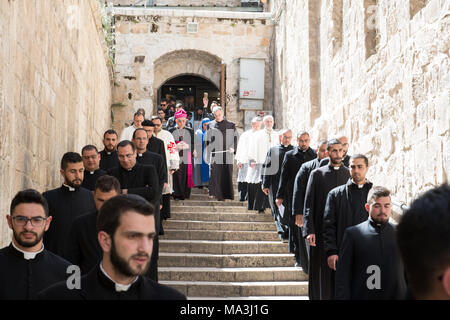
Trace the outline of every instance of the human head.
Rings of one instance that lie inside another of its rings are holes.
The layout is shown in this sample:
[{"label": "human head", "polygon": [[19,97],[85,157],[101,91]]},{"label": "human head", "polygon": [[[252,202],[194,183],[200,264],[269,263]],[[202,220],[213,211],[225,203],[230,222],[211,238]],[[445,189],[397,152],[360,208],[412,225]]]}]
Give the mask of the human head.
[{"label": "human head", "polygon": [[102,206],[106,201],[115,196],[121,194],[120,182],[115,177],[108,175],[103,175],[97,179],[95,184],[93,197],[97,210],[100,210]]},{"label": "human head", "polygon": [[175,113],[174,118],[175,116],[175,121],[179,129],[183,129],[185,127],[187,119],[187,113],[183,110],[185,109],[180,109]]},{"label": "human head", "polygon": [[157,116],[153,116],[152,118],[152,122],[154,125],[154,129],[155,133],[159,133],[162,129],[162,118],[161,118]]},{"label": "human head", "polygon": [[251,121],[252,130],[255,131],[257,131],[261,129],[262,121],[263,120],[259,117],[254,117]]},{"label": "human head", "polygon": [[153,134],[155,130],[155,126],[151,120],[144,120],[142,123],[142,127],[144,128],[148,135],[149,139]]},{"label": "human head", "polygon": [[213,100],[215,101],[212,101],[210,107],[211,111],[212,111],[214,107],[218,106],[218,105],[217,101]]},{"label": "human head", "polygon": [[305,151],[309,148],[310,144],[310,137],[308,132],[304,131],[299,131],[297,134],[297,142],[298,146],[301,150]]},{"label": "human head", "polygon": [[212,112],[215,118],[216,122],[220,122],[223,121],[224,117],[224,113],[223,110],[221,106],[220,106],[217,105],[212,108]]},{"label": "human head", "polygon": [[203,118],[201,122],[201,125],[200,126],[203,132],[207,130],[210,122],[211,120],[208,118]]},{"label": "human head", "polygon": [[142,122],[144,121],[144,117],[142,113],[138,112],[137,111],[134,115],[133,125],[137,128],[141,128],[142,126]]},{"label": "human head", "polygon": [[272,130],[274,124],[274,120],[273,116],[269,115],[265,115],[263,119],[263,123],[266,129],[271,130]]},{"label": "human head", "polygon": [[168,103],[166,99],[164,98],[163,98],[160,103],[161,108],[163,111],[167,109]]},{"label": "human head", "polygon": [[350,169],[350,174],[352,178],[353,181],[358,184],[361,184],[365,183],[366,179],[366,175],[368,171],[369,166],[368,165],[368,158],[365,156],[361,154],[356,154],[351,156],[349,165]]},{"label": "human head", "polygon": [[145,153],[148,142],[148,136],[147,131],[143,128],[139,128],[134,131],[132,141],[138,153],[140,154]]},{"label": "human head", "polygon": [[87,145],[82,148],[81,154],[83,162],[84,167],[86,171],[91,171],[91,172],[95,171],[99,169],[100,161],[101,156],[100,155],[95,145]]},{"label": "human head", "polygon": [[413,201],[410,206],[401,217],[397,229],[396,235],[400,253],[404,264],[408,280],[413,296],[417,299],[430,299],[434,300],[443,299],[450,300],[450,187],[447,183],[426,192]]},{"label": "human head", "polygon": [[49,213],[48,205],[46,199],[37,191],[33,189],[26,189],[28,190],[19,191],[12,200],[10,206],[10,213],[7,217],[8,225],[13,232],[13,238],[14,244],[24,251],[36,251],[42,248],[42,241],[44,233],[48,230],[52,217],[48,215]]},{"label": "human head", "polygon": [[153,240],[156,234],[155,229],[154,206],[138,195],[126,194],[114,197],[106,201],[100,210],[97,219],[97,224],[98,240],[103,252],[103,262],[112,267],[116,272],[125,277],[131,277],[145,274],[149,266],[153,248]]},{"label": "human head", "polygon": [[375,186],[370,189],[365,207],[373,221],[383,224],[388,222],[391,215],[391,199],[390,192],[387,188],[380,186]]},{"label": "human head", "polygon": [[343,157],[342,155],[343,159],[347,154],[349,147],[348,138],[344,135],[343,135],[338,138],[338,139],[341,143],[343,148]]},{"label": "human head", "polygon": [[136,149],[134,145],[131,141],[127,140],[124,140],[119,143],[117,147],[118,155],[119,162],[122,168],[129,170],[133,168],[136,164]]},{"label": "human head", "polygon": [[158,109],[157,112],[157,117],[158,115],[161,119],[165,119],[165,113],[163,109]]},{"label": "human head", "polygon": [[105,131],[103,141],[104,147],[106,151],[110,152],[114,151],[118,142],[118,135],[116,131],[112,129],[108,129],[110,130]]},{"label": "human head", "polygon": [[71,187],[76,188],[80,187],[84,178],[84,169],[83,162],[81,157],[78,153],[74,152],[68,152],[63,155],[61,162],[61,167],[60,172],[64,180],[64,184],[65,184]]},{"label": "human head", "polygon": [[143,116],[145,120],[145,110],[143,108],[139,108],[136,112],[137,113],[139,113],[143,115]]},{"label": "human head", "polygon": [[319,141],[317,145],[316,151],[319,160],[323,159],[326,157],[327,149],[327,140],[325,139],[323,139]]},{"label": "human head", "polygon": [[285,146],[289,146],[291,143],[293,135],[292,134],[292,130],[290,129],[286,129],[281,132],[281,141],[280,143]]},{"label": "human head", "polygon": [[182,102],[180,101],[178,101],[175,106],[175,110],[178,111],[181,109],[183,109],[184,106]]},{"label": "human head", "polygon": [[327,146],[327,155],[329,156],[330,160],[330,164],[334,166],[340,166],[342,162],[343,154],[343,150],[342,145],[340,141],[336,139],[332,139],[328,141]]}]

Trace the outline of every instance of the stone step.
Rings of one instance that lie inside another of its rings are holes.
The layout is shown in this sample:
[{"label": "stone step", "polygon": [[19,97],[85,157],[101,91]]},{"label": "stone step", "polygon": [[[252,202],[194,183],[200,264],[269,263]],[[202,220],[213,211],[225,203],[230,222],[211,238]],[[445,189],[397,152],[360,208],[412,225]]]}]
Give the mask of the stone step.
[{"label": "stone step", "polygon": [[177,220],[171,219],[163,222],[164,230],[212,230],[235,231],[276,231],[276,225],[272,222],[215,222],[203,221],[181,220]]},{"label": "stone step", "polygon": [[240,206],[226,206],[214,205],[206,207],[202,206],[187,206],[177,205],[176,202],[172,203],[171,204],[171,213],[180,212],[202,212],[206,211],[211,212],[217,212],[221,213],[226,212],[239,213],[254,212],[256,211],[248,211],[246,207]]},{"label": "stone step", "polygon": [[[208,194],[192,194],[192,192],[188,200],[193,200],[197,201],[200,200],[211,201],[215,201],[215,198],[211,199],[210,199]],[[240,202],[237,194],[236,192],[234,199],[235,200],[232,200],[226,199],[225,202],[232,201],[234,201],[247,204],[247,201]],[[172,202],[175,203],[177,202]]]},{"label": "stone step", "polygon": [[279,240],[277,233],[273,231],[231,231],[209,230],[178,230],[164,229],[164,235],[159,237],[162,239],[189,240],[204,240],[227,241],[241,240],[242,241],[274,241]]},{"label": "stone step", "polygon": [[274,220],[272,215],[268,214],[261,214],[252,212],[240,213],[213,213],[201,211],[196,212],[171,212],[171,218],[166,221],[175,220],[179,220],[202,221],[237,221],[260,222],[273,222]]},{"label": "stone step", "polygon": [[288,244],[280,241],[214,241],[192,240],[167,240],[162,237],[159,241],[159,252],[184,253],[199,253],[222,254],[252,254],[261,253],[259,254],[268,253],[284,253],[288,252]]},{"label": "stone step", "polygon": [[255,281],[307,281],[308,277],[301,268],[289,267],[273,267],[251,268],[197,268],[175,267],[158,267],[158,279],[161,281],[207,281],[230,282],[234,282],[241,281],[246,282]]},{"label": "stone step", "polygon": [[[191,195],[197,194],[198,195],[209,195],[209,193],[208,189],[202,188],[204,189],[192,188],[191,191]],[[234,186],[233,188],[234,192],[234,196],[237,197],[238,195],[238,191],[237,186]]]},{"label": "stone step", "polygon": [[226,268],[266,267],[292,267],[294,264],[294,255],[289,253],[283,254],[232,254],[226,255],[210,254],[188,253],[170,253],[160,252],[159,254],[158,267],[203,267]]},{"label": "stone step", "polygon": [[160,283],[164,284],[176,289],[189,297],[191,296],[200,297],[204,296],[213,297],[234,297],[257,296],[274,296],[278,295],[287,296],[298,296],[307,295],[308,289],[308,281],[291,281],[269,282],[205,282],[173,281],[160,281]]},{"label": "stone step", "polygon": [[248,203],[244,202],[240,202],[235,200],[216,201],[212,201],[209,197],[206,201],[189,199],[183,200],[174,200],[171,204],[171,206],[199,206],[207,208],[212,207],[234,206],[239,207],[246,207]]}]

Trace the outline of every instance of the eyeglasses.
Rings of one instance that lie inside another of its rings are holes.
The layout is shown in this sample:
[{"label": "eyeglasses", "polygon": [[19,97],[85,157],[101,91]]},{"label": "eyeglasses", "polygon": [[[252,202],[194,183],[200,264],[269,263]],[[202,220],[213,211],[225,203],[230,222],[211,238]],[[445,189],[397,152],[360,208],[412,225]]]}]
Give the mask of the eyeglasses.
[{"label": "eyeglasses", "polygon": [[24,226],[30,221],[32,226],[35,227],[41,227],[46,219],[48,218],[45,218],[40,216],[28,218],[24,216],[14,216],[12,218],[14,222],[17,226]]}]

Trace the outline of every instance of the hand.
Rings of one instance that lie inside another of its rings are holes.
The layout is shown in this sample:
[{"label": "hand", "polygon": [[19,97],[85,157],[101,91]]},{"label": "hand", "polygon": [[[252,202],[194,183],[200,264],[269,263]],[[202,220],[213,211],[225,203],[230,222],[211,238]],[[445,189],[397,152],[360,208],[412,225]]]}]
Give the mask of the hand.
[{"label": "hand", "polygon": [[306,237],[308,238],[306,238],[310,246],[314,246],[315,248],[316,244],[316,239],[315,234],[311,234]]},{"label": "hand", "polygon": [[338,255],[332,255],[327,258],[327,261],[329,268],[335,271],[336,271],[336,267],[338,259]]},{"label": "hand", "polygon": [[297,215],[295,215],[296,220],[295,223],[298,227],[302,227],[303,225],[303,215],[299,214]]},{"label": "hand", "polygon": [[230,147],[229,151],[230,149],[230,153],[234,153],[234,148]]},{"label": "hand", "polygon": [[241,169],[243,166],[241,163],[237,163],[238,168]]},{"label": "hand", "polygon": [[196,158],[197,157],[197,153],[195,149],[193,152],[193,156]]},{"label": "hand", "polygon": [[171,169],[169,172],[169,174],[173,175],[173,173],[177,170]]},{"label": "hand", "polygon": [[266,195],[270,194],[269,193],[269,188],[262,188],[263,193]]},{"label": "hand", "polygon": [[279,208],[283,202],[283,199],[279,198],[277,198],[276,200],[276,204]]},{"label": "hand", "polygon": [[254,162],[250,164],[250,167],[253,169],[257,168],[256,167],[256,163]]},{"label": "hand", "polygon": [[208,98],[204,97],[203,100],[203,104],[206,109],[208,105]]},{"label": "hand", "polygon": [[168,184],[169,183],[164,183],[163,185],[163,189],[167,188]]},{"label": "hand", "polygon": [[161,203],[160,206],[160,211],[162,209],[163,205]]}]

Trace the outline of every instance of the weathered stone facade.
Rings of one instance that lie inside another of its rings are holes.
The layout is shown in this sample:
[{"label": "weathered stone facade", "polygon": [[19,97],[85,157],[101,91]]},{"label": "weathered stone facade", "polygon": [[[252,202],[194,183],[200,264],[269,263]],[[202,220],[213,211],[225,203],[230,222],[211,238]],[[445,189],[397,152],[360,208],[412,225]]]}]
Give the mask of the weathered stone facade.
[{"label": "weathered stone facade", "polygon": [[306,129],[311,132],[313,141],[343,133],[347,134],[350,140],[350,154],[361,153],[368,155],[372,166],[369,171],[369,178],[376,184],[384,185],[392,190],[397,199],[408,202],[422,191],[448,180],[450,169],[450,73],[449,69],[450,31],[450,0],[373,1],[327,0],[322,1],[308,0],[284,1],[273,2],[273,10],[277,20],[274,48],[275,68],[274,72],[276,92],[275,96],[276,120],[296,130]]},{"label": "weathered stone facade", "polygon": [[110,74],[106,63],[104,39],[99,6],[97,0],[75,0],[67,1],[41,0],[18,0],[14,1],[0,1],[0,186],[0,211],[2,215],[0,222],[0,247],[10,242],[10,235],[5,216],[9,211],[9,203],[17,191],[27,188],[34,188],[41,192],[57,186],[62,182],[59,171],[61,156],[68,151],[80,151],[85,144],[92,143],[100,147],[103,132],[111,126],[110,106],[111,102]]}]

